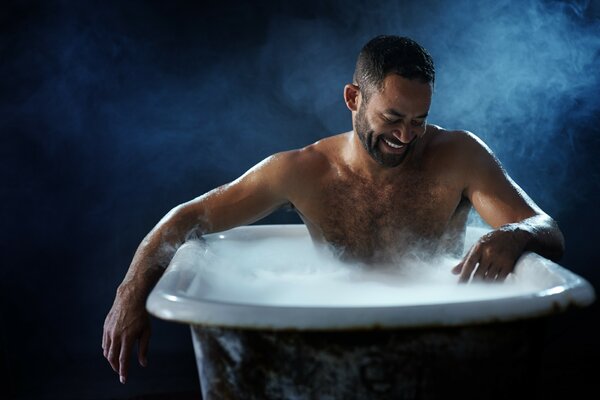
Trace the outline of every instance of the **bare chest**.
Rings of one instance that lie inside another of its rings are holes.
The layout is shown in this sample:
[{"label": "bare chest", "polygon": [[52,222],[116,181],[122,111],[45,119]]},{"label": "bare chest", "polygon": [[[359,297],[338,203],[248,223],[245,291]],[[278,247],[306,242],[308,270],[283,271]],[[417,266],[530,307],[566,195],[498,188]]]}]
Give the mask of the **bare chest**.
[{"label": "bare chest", "polygon": [[466,208],[461,200],[461,191],[446,182],[428,179],[420,175],[400,180],[392,185],[379,186],[358,179],[344,179],[327,182],[314,193],[309,206],[299,210],[314,237],[328,243],[343,258],[372,262],[385,262],[416,248],[427,246],[444,238],[448,233],[464,226],[466,219]]}]

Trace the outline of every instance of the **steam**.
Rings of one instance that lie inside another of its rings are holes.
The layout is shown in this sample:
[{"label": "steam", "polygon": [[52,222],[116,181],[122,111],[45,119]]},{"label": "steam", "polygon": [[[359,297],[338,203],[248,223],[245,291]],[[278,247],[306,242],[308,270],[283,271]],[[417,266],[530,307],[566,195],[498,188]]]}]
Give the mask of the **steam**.
[{"label": "steam", "polygon": [[[107,303],[141,239],[169,209],[237,177],[260,160],[277,151],[300,147],[323,137],[351,129],[350,115],[342,100],[342,86],[350,81],[359,48],[374,35],[385,33],[412,36],[432,53],[438,70],[430,121],[448,128],[471,130],[486,140],[515,179],[551,215],[563,212],[567,228],[571,224],[573,267],[598,277],[589,260],[597,256],[594,242],[576,219],[584,209],[592,227],[598,220],[596,207],[587,207],[587,199],[596,199],[600,183],[597,161],[600,118],[599,2],[539,0],[511,1],[504,0],[344,1],[252,2],[111,1],[49,2],[4,2],[2,17],[2,108],[0,117],[5,244],[10,251],[2,272],[4,309],[21,327],[14,339],[26,358],[52,365],[70,352],[86,352],[97,337],[98,324],[91,310]],[[29,318],[28,306],[45,288],[53,292],[37,305],[35,318]],[[81,318],[56,314],[75,298],[82,299],[75,308]],[[47,328],[42,335],[57,339],[51,349],[37,337],[40,323]],[[47,265],[60,265],[67,282],[59,286],[55,269]],[[75,337],[63,334],[65,325],[81,333]],[[38,251],[18,251],[33,242]],[[7,284],[20,281],[26,273],[28,285]]]},{"label": "steam", "polygon": [[344,31],[334,16],[312,19],[283,17],[271,20],[269,40],[260,51],[260,64],[273,63],[267,70],[279,101],[297,112],[318,117],[324,135],[349,129],[349,119],[341,98],[341,87],[350,81],[356,55],[361,45],[375,35],[383,33],[411,36],[425,46],[433,56],[437,68],[436,85],[429,121],[449,129],[462,129],[472,131],[486,141],[512,176],[540,205],[551,213],[565,200],[564,188],[574,167],[581,164],[580,154],[594,134],[585,128],[600,110],[597,94],[600,89],[600,27],[598,12],[589,1],[476,1],[446,1],[405,2],[383,1],[372,7],[362,5],[336,11],[354,31]]},{"label": "steam", "polygon": [[449,21],[463,30],[453,32],[446,40],[430,37],[427,41],[432,52],[436,55],[440,74],[432,107],[432,118],[449,127],[470,130],[480,135],[496,153],[512,175],[546,207],[557,208],[565,193],[562,185],[567,182],[569,169],[564,166],[574,163],[587,134],[581,128],[600,108],[596,96],[599,86],[599,75],[596,70],[600,60],[600,25],[597,19],[585,18],[590,2],[499,1],[493,2],[447,2],[443,12],[431,17],[431,25],[447,27]]},{"label": "steam", "polygon": [[[585,173],[585,144],[594,143],[596,132],[589,128],[599,113],[600,24],[598,4],[587,1],[449,1],[436,0],[408,2],[385,0],[373,5],[362,2],[318,2],[312,5],[288,2],[258,7],[240,2],[233,12],[223,6],[169,7],[157,3],[117,2],[110,6],[86,3],[67,6],[52,2],[20,21],[18,33],[6,41],[5,92],[14,94],[3,111],[2,130],[14,138],[15,151],[37,146],[35,159],[12,156],[8,159],[32,189],[46,192],[68,179],[74,189],[64,197],[71,198],[96,181],[88,223],[99,224],[98,215],[119,212],[153,223],[169,208],[235,178],[262,159],[275,152],[301,147],[320,138],[351,129],[350,116],[342,100],[342,86],[351,80],[356,57],[363,43],[379,33],[412,36],[430,51],[437,66],[436,87],[429,121],[451,129],[467,129],[482,137],[521,186],[552,214],[563,203],[588,193],[589,184],[570,179]],[[573,188],[567,194],[562,185],[567,183]]]},{"label": "steam", "polygon": [[[457,277],[449,271],[459,262],[458,258],[448,256],[428,257],[408,257],[396,264],[383,266],[358,264],[342,262],[325,248],[314,247],[309,237],[278,237],[237,240],[229,238],[222,240],[215,234],[206,236],[206,251],[203,256],[192,261],[198,266],[197,280],[190,287],[187,294],[210,300],[256,304],[265,304],[283,306],[381,306],[436,303],[443,302],[490,299],[531,292],[536,289],[531,282],[522,282],[511,276],[501,284],[471,283],[467,285],[457,285]],[[471,227],[468,231],[467,246],[473,244],[485,230]]]}]

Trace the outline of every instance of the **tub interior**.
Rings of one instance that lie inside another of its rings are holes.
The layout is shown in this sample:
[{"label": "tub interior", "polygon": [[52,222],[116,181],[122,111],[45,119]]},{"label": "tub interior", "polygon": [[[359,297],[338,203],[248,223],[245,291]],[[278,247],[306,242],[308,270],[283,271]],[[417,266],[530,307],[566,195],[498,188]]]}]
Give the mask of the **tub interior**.
[{"label": "tub interior", "polygon": [[[180,247],[164,275],[151,293],[147,305],[148,310],[157,317],[184,323],[208,325],[306,329],[329,329],[372,326],[451,325],[477,322],[511,320],[558,312],[572,306],[584,307],[595,300],[594,290],[586,280],[565,268],[534,253],[526,253],[518,260],[514,272],[502,283],[481,283],[457,284],[457,277],[449,271],[461,258],[442,257],[426,261],[416,256],[401,265],[387,266],[381,269],[341,263],[313,246],[306,227],[300,224],[284,225],[259,225],[239,227],[225,232],[205,236],[203,242],[191,241]],[[465,250],[490,228],[469,226],[466,233]]]}]

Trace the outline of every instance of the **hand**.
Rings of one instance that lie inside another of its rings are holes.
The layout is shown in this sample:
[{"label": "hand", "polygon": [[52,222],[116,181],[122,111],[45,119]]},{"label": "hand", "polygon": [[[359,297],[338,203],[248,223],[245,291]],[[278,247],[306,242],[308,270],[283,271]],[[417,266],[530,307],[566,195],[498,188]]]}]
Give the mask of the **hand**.
[{"label": "hand", "polygon": [[125,383],[127,378],[130,358],[132,349],[138,340],[139,342],[138,353],[138,360],[141,366],[147,366],[147,352],[151,330],[150,317],[143,302],[135,301],[131,301],[131,297],[118,292],[112,307],[107,316],[104,324],[102,345],[104,357],[107,359],[114,371],[119,374],[121,383]]},{"label": "hand", "polygon": [[460,274],[459,282],[468,282],[473,272],[473,280],[490,281],[503,281],[513,270],[516,262],[524,251],[526,238],[523,236],[523,232],[510,225],[506,225],[496,230],[492,231],[481,237],[477,243],[472,247],[462,261],[452,269],[452,273],[456,274]]}]

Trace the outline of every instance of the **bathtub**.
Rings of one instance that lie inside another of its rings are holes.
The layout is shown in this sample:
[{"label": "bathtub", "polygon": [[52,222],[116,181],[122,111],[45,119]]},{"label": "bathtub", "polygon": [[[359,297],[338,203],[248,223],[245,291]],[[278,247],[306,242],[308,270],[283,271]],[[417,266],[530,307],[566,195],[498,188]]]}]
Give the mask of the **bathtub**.
[{"label": "bathtub", "polygon": [[[352,298],[336,303],[336,289],[329,294],[334,304],[321,301],[322,294],[315,290],[316,303],[287,301],[286,293],[279,293],[281,301],[270,302],[257,299],[256,292],[240,298],[211,295],[210,283],[201,272],[215,259],[208,249],[221,243],[249,243],[272,238],[288,241],[311,242],[305,225],[252,225],[204,236],[205,242],[192,241],[182,245],[148,298],[147,309],[154,317],[190,326],[203,399],[436,399],[454,396],[483,399],[508,398],[517,394],[533,396],[547,319],[572,307],[586,307],[595,301],[595,290],[585,279],[534,253],[524,253],[506,282],[520,282],[521,288],[475,298],[468,292],[469,285],[452,285],[458,296],[433,300],[421,299],[413,289],[400,289],[388,286],[377,291],[397,290],[381,301],[369,298],[362,301],[358,293]],[[468,227],[466,244],[470,244],[488,230],[484,228]],[[300,281],[286,289],[292,297],[294,290],[302,292],[310,291],[310,284]]]}]

